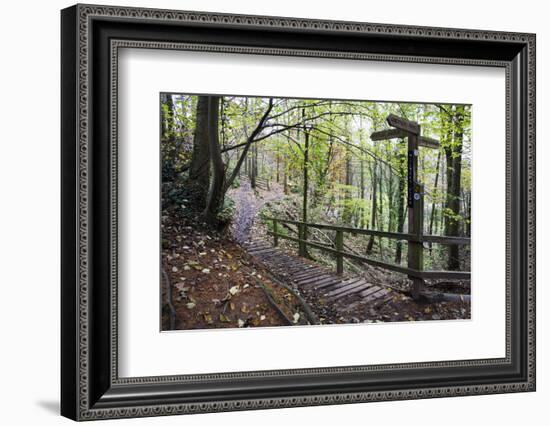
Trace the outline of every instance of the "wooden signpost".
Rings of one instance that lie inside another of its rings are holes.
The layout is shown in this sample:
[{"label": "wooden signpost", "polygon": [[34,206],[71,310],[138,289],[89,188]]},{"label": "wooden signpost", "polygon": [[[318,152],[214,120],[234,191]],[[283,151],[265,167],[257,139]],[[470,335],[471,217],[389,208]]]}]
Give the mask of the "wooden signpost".
[{"label": "wooden signpost", "polygon": [[[384,130],[372,133],[371,137],[372,141],[385,140],[399,138],[407,138],[408,149],[407,156],[407,195],[408,217],[408,233],[416,235],[417,241],[410,241],[408,247],[408,267],[419,271],[423,270],[423,245],[422,241],[424,217],[424,186],[418,179],[418,167],[419,147],[421,146],[435,149],[439,148],[439,142],[434,139],[420,136],[421,126],[417,123],[395,115],[391,113],[386,120],[393,129]],[[412,295],[416,300],[424,289],[424,280],[413,276],[409,276],[412,282]]]},{"label": "wooden signpost", "polygon": [[420,125],[417,123],[403,118],[393,114],[389,114],[386,120],[389,125],[395,128],[400,129],[408,133],[416,134],[418,136],[420,133]]}]

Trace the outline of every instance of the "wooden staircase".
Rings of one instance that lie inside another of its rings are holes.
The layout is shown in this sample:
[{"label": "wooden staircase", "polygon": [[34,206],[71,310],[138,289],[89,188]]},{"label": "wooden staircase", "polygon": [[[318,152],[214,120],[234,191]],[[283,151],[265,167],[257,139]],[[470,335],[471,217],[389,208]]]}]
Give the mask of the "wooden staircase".
[{"label": "wooden staircase", "polygon": [[245,249],[254,257],[267,267],[278,279],[293,286],[302,293],[315,298],[323,305],[330,304],[333,309],[341,315],[345,315],[352,310],[361,307],[366,309],[373,308],[387,302],[391,299],[391,289],[369,283],[362,277],[355,277],[340,275],[323,266],[302,257],[292,255],[262,239],[258,238],[244,244]]}]

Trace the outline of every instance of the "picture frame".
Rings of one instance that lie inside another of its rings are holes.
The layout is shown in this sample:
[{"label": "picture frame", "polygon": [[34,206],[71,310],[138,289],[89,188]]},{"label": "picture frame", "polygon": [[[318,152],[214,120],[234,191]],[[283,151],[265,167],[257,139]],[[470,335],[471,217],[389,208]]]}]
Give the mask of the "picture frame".
[{"label": "picture frame", "polygon": [[[532,34],[256,16],[89,5],[79,4],[61,11],[62,92],[61,147],[62,236],[61,329],[61,414],[74,420],[85,420],[258,409],[530,391],[535,391],[535,55],[536,37]],[[117,48],[122,47],[175,50],[193,45],[199,51],[285,56],[291,53],[304,57],[434,64],[473,65],[503,68],[506,73],[506,338],[506,356],[502,358],[350,366],[330,364],[322,368],[290,369],[121,378],[118,374],[117,259],[117,116]]]}]

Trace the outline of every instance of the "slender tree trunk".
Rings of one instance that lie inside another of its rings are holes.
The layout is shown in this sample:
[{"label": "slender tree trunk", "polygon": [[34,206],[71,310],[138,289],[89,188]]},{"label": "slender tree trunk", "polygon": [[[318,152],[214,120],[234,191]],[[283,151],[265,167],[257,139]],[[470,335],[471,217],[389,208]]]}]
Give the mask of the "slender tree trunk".
[{"label": "slender tree trunk", "polygon": [[288,193],[288,179],[287,164],[286,157],[283,164],[283,192],[286,196]]},{"label": "slender tree trunk", "polygon": [[203,213],[203,217],[206,222],[213,225],[218,225],[217,215],[223,203],[225,176],[225,168],[223,163],[219,141],[219,133],[218,129],[219,123],[219,106],[220,96],[209,96],[207,101],[208,119],[208,136],[210,155],[212,167],[212,182],[208,194],[206,206]]},{"label": "slender tree trunk", "polygon": [[252,189],[256,188],[257,166],[257,146],[255,143],[252,147],[252,151],[250,161],[250,181]]},{"label": "slender tree trunk", "polygon": [[[435,197],[437,195],[437,191],[439,176],[441,157],[441,151],[439,151],[437,156],[436,169],[436,174],[434,184],[434,196],[432,203],[432,207],[430,215],[429,230],[428,234],[433,235],[433,230],[435,218],[435,214],[437,201]],[[429,245],[429,249],[430,255],[432,252],[432,242]]]},{"label": "slender tree trunk", "polygon": [[210,149],[208,133],[208,96],[198,96],[196,114],[196,123],[194,136],[192,156],[189,171],[189,178],[191,182],[197,188],[199,195],[199,202],[204,204],[207,197],[210,180]]},{"label": "slender tree trunk", "polygon": [[[445,149],[447,165],[447,188],[446,207],[447,213],[445,217],[445,235],[450,236],[458,236],[460,224],[457,218],[460,212],[460,201],[461,189],[460,191],[461,176],[462,140],[463,136],[461,128],[462,122],[462,115],[460,111],[455,114],[455,127],[453,144]],[[450,245],[448,248],[448,270],[459,270],[459,245]]]},{"label": "slender tree trunk", "polygon": [[[371,169],[372,193],[371,219],[370,227],[374,230],[376,226],[377,220],[376,221],[377,207],[377,167],[376,162],[374,162]],[[366,253],[371,254],[374,243],[374,236],[371,235],[368,243]]]},{"label": "slender tree trunk", "polygon": [[[382,176],[382,172],[380,169],[378,172],[378,191],[379,199],[377,204],[378,210],[379,210],[377,214],[378,220],[378,229],[383,230],[384,223],[383,206],[383,198],[384,192],[383,194]],[[380,236],[378,240],[380,254],[382,254],[383,247],[382,243],[382,239]]]},{"label": "slender tree trunk", "polygon": [[[397,226],[397,233],[403,233],[404,226],[406,215],[405,199],[406,185],[406,180],[404,177],[400,177],[398,185],[398,198],[397,207],[398,211]],[[402,257],[402,241],[397,241],[396,248],[395,263],[400,264]],[[404,166],[405,159],[403,155],[399,155],[399,170],[401,175],[403,176],[405,167]]]},{"label": "slender tree trunk", "polygon": [[279,148],[277,148],[276,159],[276,182],[279,183],[280,181],[280,157]]},{"label": "slender tree trunk", "polygon": [[309,131],[305,131],[305,140],[304,149],[303,156],[304,154],[303,161],[303,204],[302,221],[307,223],[308,217],[308,209],[307,211],[308,203],[309,177],[308,173],[309,161]]},{"label": "slender tree trunk", "polygon": [[360,203],[359,214],[360,215],[359,220],[359,228],[365,228],[365,208],[364,204],[365,192],[365,182],[364,163],[364,159],[365,158],[361,157],[360,164],[360,186],[359,197],[361,201]]},{"label": "slender tree trunk", "polygon": [[395,210],[394,199],[395,201],[395,196],[394,181],[393,176],[388,169],[387,180],[388,207],[388,214],[389,218],[388,225],[388,231],[391,232],[393,231],[395,227],[397,214]]}]

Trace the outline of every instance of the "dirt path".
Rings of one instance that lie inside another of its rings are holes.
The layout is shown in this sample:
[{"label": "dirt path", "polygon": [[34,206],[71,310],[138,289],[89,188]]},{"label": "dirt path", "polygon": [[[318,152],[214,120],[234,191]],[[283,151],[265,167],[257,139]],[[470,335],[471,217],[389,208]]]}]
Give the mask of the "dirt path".
[{"label": "dirt path", "polygon": [[271,185],[270,191],[264,191],[260,189],[256,189],[256,193],[251,187],[249,181],[243,179],[239,187],[230,191],[229,195],[235,203],[235,215],[231,229],[233,237],[238,243],[243,244],[251,239],[254,232],[254,227],[259,212],[266,203],[277,200],[283,197],[284,195],[279,185],[275,184]]},{"label": "dirt path", "polygon": [[470,318],[470,303],[437,303],[429,306],[416,303],[409,297],[386,284],[396,278],[383,271],[364,264],[361,273],[339,276],[329,269],[309,260],[297,256],[280,248],[273,247],[257,219],[260,211],[266,203],[280,199],[284,196],[281,187],[273,184],[270,191],[252,190],[248,180],[242,180],[239,188],[233,190],[229,193],[235,203],[236,210],[232,228],[233,238],[254,258],[269,270],[273,278],[293,288],[306,301],[321,323],[388,322],[439,319],[453,319]]}]

